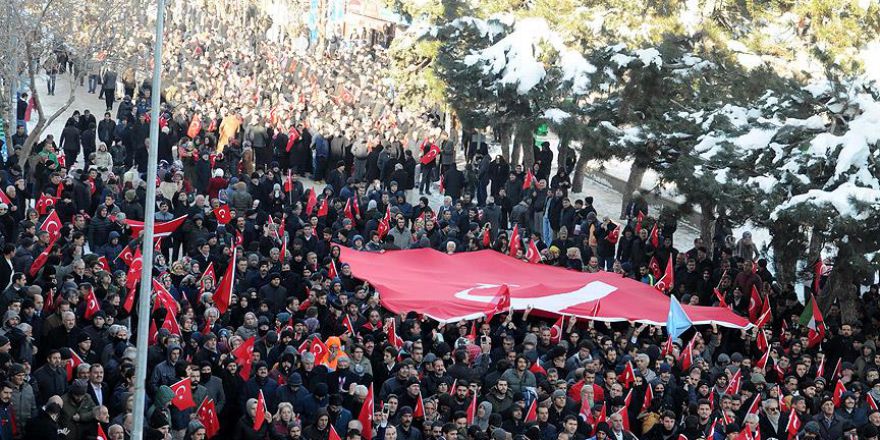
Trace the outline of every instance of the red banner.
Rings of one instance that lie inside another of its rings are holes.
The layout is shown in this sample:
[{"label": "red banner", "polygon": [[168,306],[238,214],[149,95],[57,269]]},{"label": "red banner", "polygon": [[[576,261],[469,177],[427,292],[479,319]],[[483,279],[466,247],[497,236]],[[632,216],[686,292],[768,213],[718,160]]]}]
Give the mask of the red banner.
[{"label": "red banner", "polygon": [[[367,280],[378,289],[382,305],[393,312],[416,311],[442,322],[452,322],[481,318],[501,286],[509,286],[512,310],[523,310],[530,306],[546,315],[562,314],[608,322],[629,321],[665,326],[669,309],[669,298],[649,285],[608,272],[591,274],[538,264],[532,264],[489,250],[448,255],[428,248],[380,253],[360,252],[343,247],[341,260],[350,265],[355,276]],[[727,327],[744,328],[750,325],[747,319],[737,316],[727,308],[684,305],[684,309],[694,324],[716,324]]]}]

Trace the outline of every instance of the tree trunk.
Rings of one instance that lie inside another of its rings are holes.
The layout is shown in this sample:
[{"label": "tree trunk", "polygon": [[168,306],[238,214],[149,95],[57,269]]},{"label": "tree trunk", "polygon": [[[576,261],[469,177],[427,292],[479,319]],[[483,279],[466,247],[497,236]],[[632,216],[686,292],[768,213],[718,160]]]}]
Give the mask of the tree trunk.
[{"label": "tree trunk", "polygon": [[524,124],[517,128],[519,128],[518,136],[519,138],[518,142],[522,152],[522,159],[524,168],[530,168],[535,164],[534,138],[532,132],[532,126]]},{"label": "tree trunk", "polygon": [[510,163],[511,159],[511,132],[509,126],[505,125],[499,125],[493,129],[495,135],[500,144],[501,152],[503,158]]},{"label": "tree trunk", "polygon": [[[85,70],[81,68],[77,68],[77,75],[73,74],[69,75],[69,95],[67,100],[63,105],[47,118],[38,92],[36,81],[36,75],[37,67],[32,65],[38,61],[28,61],[28,70],[31,92],[34,102],[34,106],[37,111],[38,117],[38,122],[26,139],[19,157],[19,164],[23,169],[27,162],[31,157],[34,147],[42,136],[43,130],[50,125],[59,117],[71,106],[75,99],[76,88],[79,82],[84,76]],[[69,167],[75,164],[68,164]]]},{"label": "tree trunk", "polygon": [[633,192],[641,188],[641,184],[644,176],[647,170],[647,166],[643,164],[637,159],[632,164],[630,173],[623,193],[621,209],[621,219],[625,216],[626,207],[632,197]]},{"label": "tree trunk", "polygon": [[712,251],[713,239],[712,241],[715,219],[715,213],[716,203],[709,201],[703,201],[700,205],[701,212],[700,221],[700,232],[704,245],[707,247],[708,255],[713,255]]},{"label": "tree trunk", "polygon": [[782,286],[793,285],[797,279],[797,266],[798,260],[802,257],[800,250],[803,249],[804,239],[802,231],[797,228],[793,228],[789,225],[779,225],[773,224],[768,227],[772,236],[770,245],[773,250],[773,263],[777,280]]},{"label": "tree trunk", "polygon": [[510,164],[511,168],[515,168],[515,165],[520,164],[522,152],[521,147],[522,147],[520,139],[519,129],[519,124],[513,126],[512,130],[513,134],[513,144],[511,153]]},{"label": "tree trunk", "polygon": [[839,247],[834,267],[829,276],[823,292],[817,299],[824,315],[836,299],[839,305],[842,323],[858,324],[862,316],[858,292],[854,280],[853,272],[851,268],[853,261],[853,251],[850,245],[843,243],[837,243]]},{"label": "tree trunk", "polygon": [[583,147],[580,156],[579,156],[575,166],[574,174],[572,178],[572,192],[578,193],[582,191],[584,183],[587,167],[589,160],[588,155],[584,154]]},{"label": "tree trunk", "polygon": [[813,226],[810,231],[810,238],[808,247],[807,258],[808,264],[811,264],[818,260],[821,255],[821,251],[824,246],[824,237],[819,226]]}]

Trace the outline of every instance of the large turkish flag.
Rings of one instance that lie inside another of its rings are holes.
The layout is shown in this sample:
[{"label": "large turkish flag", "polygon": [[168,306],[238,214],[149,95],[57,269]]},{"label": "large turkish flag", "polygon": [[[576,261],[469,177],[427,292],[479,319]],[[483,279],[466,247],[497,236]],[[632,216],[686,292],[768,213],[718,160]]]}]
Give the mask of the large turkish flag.
[{"label": "large turkish flag", "polygon": [[[343,247],[341,260],[350,265],[355,276],[370,282],[379,292],[381,305],[396,313],[416,311],[441,322],[454,322],[484,316],[487,307],[501,286],[508,285],[513,310],[523,310],[530,306],[546,315],[562,314],[608,322],[631,321],[665,326],[669,309],[669,298],[649,285],[608,272],[592,274],[539,264],[531,264],[491,250],[487,250],[449,255],[430,249],[418,249],[380,253],[360,252]],[[750,325],[747,319],[736,315],[725,307],[682,306],[694,324],[716,324],[727,327],[744,328]]]}]

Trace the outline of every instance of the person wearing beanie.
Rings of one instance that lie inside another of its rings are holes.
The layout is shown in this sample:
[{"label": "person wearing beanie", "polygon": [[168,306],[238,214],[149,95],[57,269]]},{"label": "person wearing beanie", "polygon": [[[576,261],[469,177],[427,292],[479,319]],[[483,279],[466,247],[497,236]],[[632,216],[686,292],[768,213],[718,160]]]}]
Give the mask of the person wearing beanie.
[{"label": "person wearing beanie", "polygon": [[188,423],[184,440],[205,440],[207,432],[205,426],[198,420],[193,420]]},{"label": "person wearing beanie", "polygon": [[87,393],[87,384],[85,380],[78,379],[73,382],[66,394],[62,398],[62,421],[61,425],[70,429],[69,438],[80,438],[87,427],[87,425],[95,423],[95,415],[94,413],[95,403]]},{"label": "person wearing beanie", "polygon": [[842,437],[843,420],[835,411],[835,407],[833,399],[829,393],[822,397],[820,409],[819,413],[813,417],[813,421],[818,423],[820,430],[819,436],[824,439],[838,439]]}]

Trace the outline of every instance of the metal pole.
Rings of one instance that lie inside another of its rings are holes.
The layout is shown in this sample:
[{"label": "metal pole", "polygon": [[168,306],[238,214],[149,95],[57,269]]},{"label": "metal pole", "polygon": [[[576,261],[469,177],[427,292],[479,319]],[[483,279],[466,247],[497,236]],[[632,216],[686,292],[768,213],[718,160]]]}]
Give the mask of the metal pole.
[{"label": "metal pole", "polygon": [[154,245],[154,222],[156,199],[157,156],[159,128],[163,37],[165,0],[157,0],[157,5],[151,104],[151,115],[149,141],[148,166],[146,180],[147,184],[142,255],[142,265],[138,303],[137,354],[135,382],[134,420],[131,440],[141,440],[144,436],[144,427],[146,395],[148,340]]}]

